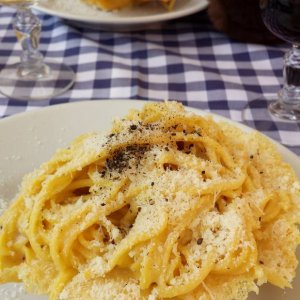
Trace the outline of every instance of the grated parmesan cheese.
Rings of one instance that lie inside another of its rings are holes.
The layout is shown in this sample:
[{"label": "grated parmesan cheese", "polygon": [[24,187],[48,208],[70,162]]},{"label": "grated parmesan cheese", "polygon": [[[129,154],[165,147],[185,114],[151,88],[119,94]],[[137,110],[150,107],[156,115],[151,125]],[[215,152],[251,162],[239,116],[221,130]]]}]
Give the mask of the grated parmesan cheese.
[{"label": "grated parmesan cheese", "polygon": [[4,201],[6,200],[0,198],[0,217],[7,208],[8,206],[8,201]]}]

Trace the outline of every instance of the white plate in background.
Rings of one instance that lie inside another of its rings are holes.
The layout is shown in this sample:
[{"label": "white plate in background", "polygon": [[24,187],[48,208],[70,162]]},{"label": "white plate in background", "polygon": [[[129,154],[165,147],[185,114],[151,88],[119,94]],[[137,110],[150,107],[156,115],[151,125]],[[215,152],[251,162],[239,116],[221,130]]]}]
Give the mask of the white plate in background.
[{"label": "white plate in background", "polygon": [[[0,198],[7,200],[12,199],[17,191],[23,175],[31,171],[43,162],[48,160],[58,148],[67,146],[71,142],[73,138],[84,132],[107,130],[111,127],[111,122],[114,117],[122,117],[132,108],[140,109],[147,101],[119,100],[100,100],[98,101],[88,101],[56,105],[19,114],[0,120]],[[250,294],[249,300],[300,300],[300,268],[298,268],[297,276],[293,283],[294,289],[285,291],[267,284],[260,288],[260,293],[258,296]],[[48,297],[25,295],[19,292],[18,285],[14,284],[0,285],[0,300],[44,300]],[[284,147],[277,144],[278,148],[282,155],[285,161],[292,165],[300,178],[300,158]],[[216,115],[213,115],[215,120],[227,120],[243,130],[247,131],[252,130],[247,127]],[[206,115],[209,113],[203,111],[187,108],[201,115]],[[300,258],[298,249],[298,259]],[[17,297],[13,294],[17,292]]]},{"label": "white plate in background", "polygon": [[97,29],[112,30],[119,30],[123,31],[132,30],[139,30],[153,26],[156,26],[161,23],[167,21],[190,15],[206,8],[208,4],[208,0],[177,0],[173,10],[172,11],[168,11],[159,4],[155,3],[151,3],[122,9],[117,11],[109,12],[103,11],[87,4],[82,0],[40,0],[39,4],[35,6],[36,9],[42,12],[52,15],[90,27]]}]

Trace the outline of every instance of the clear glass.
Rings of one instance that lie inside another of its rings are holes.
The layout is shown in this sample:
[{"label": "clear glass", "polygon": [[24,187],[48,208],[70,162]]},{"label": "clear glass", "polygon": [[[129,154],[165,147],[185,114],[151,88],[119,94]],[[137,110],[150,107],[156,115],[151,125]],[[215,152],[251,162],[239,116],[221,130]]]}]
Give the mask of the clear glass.
[{"label": "clear glass", "polygon": [[300,147],[300,0],[261,0],[261,5],[264,22],[269,30],[282,39],[292,44],[292,48],[285,54],[283,62],[283,87],[273,99],[267,99],[263,97],[250,102],[243,112],[243,119],[249,125],[265,133],[275,139],[288,146]]},{"label": "clear glass", "polygon": [[53,61],[45,59],[39,50],[39,43],[41,31],[41,21],[33,14],[31,7],[39,0],[0,0],[0,5],[7,5],[15,7],[17,11],[13,26],[18,40],[22,48],[22,52],[20,62],[5,67],[0,73],[0,92],[10,98],[27,101],[30,100],[43,100],[53,98],[65,92],[73,85],[75,76],[74,72],[69,66]]}]

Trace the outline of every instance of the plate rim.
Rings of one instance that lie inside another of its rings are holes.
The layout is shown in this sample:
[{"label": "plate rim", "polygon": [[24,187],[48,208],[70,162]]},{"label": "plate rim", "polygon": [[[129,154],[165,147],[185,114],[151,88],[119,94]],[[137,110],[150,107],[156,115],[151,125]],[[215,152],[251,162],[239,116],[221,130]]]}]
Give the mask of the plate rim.
[{"label": "plate rim", "polygon": [[34,9],[44,13],[62,18],[67,20],[76,21],[93,24],[106,25],[126,25],[149,24],[159,22],[167,21],[187,16],[200,11],[206,8],[209,4],[208,0],[200,0],[193,5],[193,6],[178,10],[155,15],[138,17],[122,18],[113,15],[112,17],[108,19],[100,20],[96,17],[89,18],[82,16],[77,16],[73,14],[62,12],[47,8],[40,4],[35,5]]},{"label": "plate rim", "polygon": [[[145,104],[151,102],[162,102],[165,100],[160,100],[150,99],[146,100],[138,99],[124,99],[118,98],[114,99],[104,99],[82,100],[74,102],[61,103],[43,107],[38,107],[32,110],[22,112],[0,119],[0,131],[3,123],[15,122],[19,119],[25,117],[35,116],[37,114],[42,114],[58,110],[62,107],[93,105],[107,105],[121,103],[132,104],[132,106]],[[256,130],[236,121],[230,119],[216,113],[213,113],[209,111],[183,105],[187,110],[195,113],[201,116],[211,116],[217,121],[224,121],[236,126],[242,130],[246,132],[257,131]],[[267,138],[273,143],[275,144],[282,157],[284,161],[289,160],[293,160],[298,161],[300,165],[300,157],[289,149],[283,145],[262,133],[258,131],[262,135]],[[298,171],[293,165],[292,167],[296,173],[300,173],[300,166]]]}]

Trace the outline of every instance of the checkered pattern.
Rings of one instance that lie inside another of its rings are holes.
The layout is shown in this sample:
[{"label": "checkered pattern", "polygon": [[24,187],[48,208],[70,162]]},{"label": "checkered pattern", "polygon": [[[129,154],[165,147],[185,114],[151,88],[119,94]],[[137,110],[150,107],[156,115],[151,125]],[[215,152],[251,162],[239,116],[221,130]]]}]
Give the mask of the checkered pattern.
[{"label": "checkered pattern", "polygon": [[[259,97],[273,95],[279,90],[282,79],[282,58],[287,46],[267,46],[239,43],[214,30],[209,22],[205,11],[194,16],[168,23],[158,29],[146,31],[129,33],[106,32],[74,27],[55,17],[39,14],[43,24],[43,29],[40,48],[45,56],[70,65],[76,73],[76,82],[72,89],[61,96],[48,101],[34,102],[19,102],[0,95],[0,118],[29,110],[55,104],[82,100],[101,99],[176,99],[182,101],[185,105],[211,111],[222,115],[236,121],[242,121],[242,110],[248,102]],[[16,41],[12,26],[14,10],[0,6],[0,69],[18,60],[20,53],[20,46]],[[253,122],[253,116],[259,115],[259,108],[266,106],[266,101],[260,101],[250,113],[249,120],[255,125],[259,122],[265,122],[265,133],[274,138],[279,138],[283,141],[300,141],[299,124],[292,128],[288,125],[281,126],[272,120],[262,120]],[[300,147],[293,147],[290,149],[300,155]]]}]

